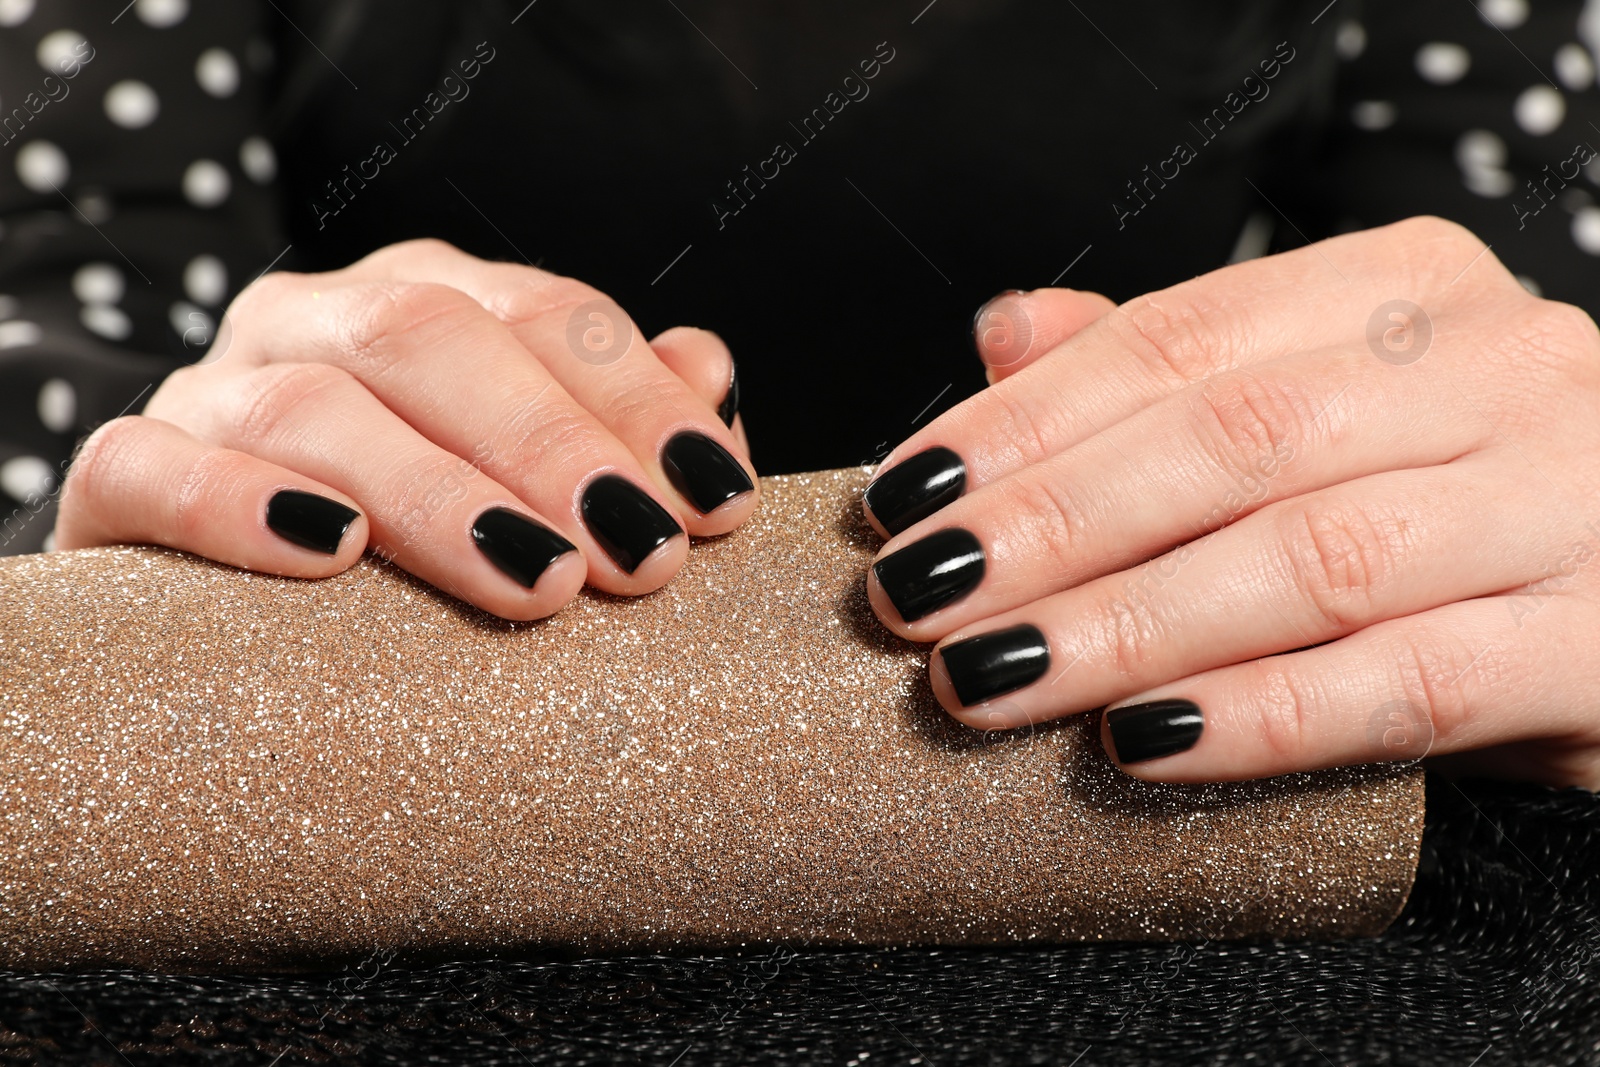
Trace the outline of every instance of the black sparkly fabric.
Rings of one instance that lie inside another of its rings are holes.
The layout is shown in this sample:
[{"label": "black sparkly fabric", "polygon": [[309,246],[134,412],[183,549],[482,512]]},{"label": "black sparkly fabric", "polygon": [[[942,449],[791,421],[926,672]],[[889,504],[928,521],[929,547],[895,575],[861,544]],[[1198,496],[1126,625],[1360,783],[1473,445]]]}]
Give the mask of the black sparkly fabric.
[{"label": "black sparkly fabric", "polygon": [[339,973],[288,977],[177,977],[128,972],[0,975],[0,1062],[303,1064],[337,1063],[642,1064],[670,1066],[781,1063],[877,1067],[881,1064],[1416,1064],[1579,1064],[1600,1062],[1600,801],[1588,792],[1429,778],[1427,830],[1416,887],[1401,919],[1381,938],[1333,943],[1098,944],[994,950],[756,950],[740,956],[455,961],[417,970],[392,966],[380,955]]}]

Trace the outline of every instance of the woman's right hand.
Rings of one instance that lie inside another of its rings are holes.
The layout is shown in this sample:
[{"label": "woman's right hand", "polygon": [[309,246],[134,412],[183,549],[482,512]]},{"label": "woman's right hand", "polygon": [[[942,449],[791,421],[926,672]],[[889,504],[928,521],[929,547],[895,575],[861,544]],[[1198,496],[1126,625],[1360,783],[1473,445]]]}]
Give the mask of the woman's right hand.
[{"label": "woman's right hand", "polygon": [[368,547],[423,580],[501,617],[526,621],[558,611],[586,583],[611,594],[638,595],[659,588],[677,572],[689,552],[688,537],[730,532],[753,513],[759,493],[740,424],[732,358],[714,333],[679,327],[647,343],[623,311],[592,287],[532,268],[478,260],[440,241],[393,245],[335,273],[265,275],[237,296],[207,360],[169,376],[142,415],[107,422],[88,439],[69,471],[55,534],[58,549],[137,542],[165,545],[255,571],[306,578],[328,577],[350,567]]}]

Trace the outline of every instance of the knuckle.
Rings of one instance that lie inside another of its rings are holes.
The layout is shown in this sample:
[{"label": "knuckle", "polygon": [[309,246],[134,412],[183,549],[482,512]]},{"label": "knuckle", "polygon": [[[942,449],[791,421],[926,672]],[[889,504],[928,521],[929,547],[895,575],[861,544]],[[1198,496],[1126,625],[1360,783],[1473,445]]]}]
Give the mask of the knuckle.
[{"label": "knuckle", "polygon": [[1006,509],[1026,543],[1051,566],[1052,578],[1070,574],[1085,558],[1080,549],[1089,528],[1086,518],[1069,492],[1048,475],[1029,474],[1009,487]]},{"label": "knuckle", "polygon": [[1282,521],[1281,539],[1291,578],[1302,598],[1317,614],[1325,632],[1346,633],[1370,622],[1378,597],[1396,572],[1404,549],[1398,523],[1382,522],[1350,502],[1323,501],[1287,510]]},{"label": "knuckle", "polygon": [[1207,377],[1222,365],[1232,332],[1227,325],[1227,312],[1196,292],[1167,291],[1143,296],[1123,305],[1108,316],[1108,322],[1124,345],[1156,375],[1190,385]]},{"label": "knuckle", "polygon": [[113,473],[127,466],[131,460],[151,444],[154,428],[152,421],[142,416],[132,415],[119,417],[100,426],[82,442],[72,460],[63,491],[62,508],[80,508],[90,503]]},{"label": "knuckle", "polygon": [[1097,614],[1101,631],[1099,645],[1106,650],[1112,669],[1130,685],[1137,686],[1149,675],[1161,642],[1162,630],[1149,602],[1137,597],[1118,597]]},{"label": "knuckle", "polygon": [[1305,447],[1318,413],[1312,399],[1301,387],[1243,372],[1222,377],[1215,386],[1200,389],[1195,410],[1203,440],[1208,440],[1220,465],[1231,474],[1254,477],[1265,469],[1270,471]]},{"label": "knuckle", "polygon": [[511,329],[528,325],[553,314],[567,313],[590,301],[611,299],[604,292],[575,279],[517,265],[505,265],[505,284],[497,287],[484,306]]},{"label": "knuckle", "polygon": [[1244,687],[1245,722],[1255,722],[1259,740],[1277,767],[1297,767],[1304,762],[1316,708],[1325,704],[1325,696],[1316,690],[1315,683],[1297,673],[1287,670],[1277,658],[1255,660],[1254,667],[1256,677],[1251,685]]},{"label": "knuckle", "polygon": [[[1409,242],[1413,242],[1428,247],[1431,251],[1454,252],[1464,252],[1475,256],[1485,245],[1471,230],[1455,221],[1434,215],[1418,215],[1393,224],[1395,231]],[[1458,270],[1460,265],[1444,264],[1448,269]]]},{"label": "knuckle", "polygon": [[515,405],[516,414],[504,430],[507,445],[505,467],[512,470],[587,470],[595,466],[596,449],[602,430],[589,414],[574,403],[531,399],[526,403]]},{"label": "knuckle", "polygon": [[1022,398],[1009,389],[993,388],[982,394],[1000,407],[1000,417],[1009,429],[1010,442],[1027,465],[1041,462],[1054,453],[1053,441],[1061,438],[1048,426],[1041,422],[1041,414]]},{"label": "knuckle", "polygon": [[449,242],[435,237],[420,237],[393,243],[377,250],[366,257],[366,262],[380,264],[392,261],[407,262],[459,257],[472,258]]},{"label": "knuckle", "polygon": [[306,363],[302,364],[276,364],[260,368],[242,377],[234,387],[234,401],[230,420],[234,435],[243,442],[258,443],[271,440],[285,429],[299,424],[305,408],[314,403],[325,393],[346,390],[356,385],[354,378],[342,369],[326,364]]},{"label": "knuckle", "polygon": [[482,313],[481,307],[466,293],[446,285],[414,282],[381,282],[368,287],[369,299],[357,302],[356,311],[337,327],[340,350],[349,353],[358,365],[386,366],[408,357],[411,346],[407,343],[431,325],[443,320],[455,320],[455,329],[467,329],[471,320]]},{"label": "knuckle", "polygon": [[1474,654],[1459,640],[1434,633],[1422,638],[1406,640],[1396,649],[1402,697],[1424,711],[1431,726],[1434,746],[1461,735],[1471,724],[1472,711],[1468,701],[1465,680],[1469,672],[1483,665],[1482,653]]},{"label": "knuckle", "polygon": [[213,503],[219,496],[224,498],[233,494],[233,488],[248,481],[251,467],[250,460],[242,454],[224,449],[208,449],[199,453],[192,464],[183,473],[173,497],[171,516],[172,531],[184,545],[199,543],[206,533],[217,525]]},{"label": "knuckle", "polygon": [[306,276],[295,272],[285,271],[271,271],[254,280],[238,293],[228,308],[228,313],[236,321],[248,321],[254,309],[263,305],[269,307],[279,302],[299,288]]}]

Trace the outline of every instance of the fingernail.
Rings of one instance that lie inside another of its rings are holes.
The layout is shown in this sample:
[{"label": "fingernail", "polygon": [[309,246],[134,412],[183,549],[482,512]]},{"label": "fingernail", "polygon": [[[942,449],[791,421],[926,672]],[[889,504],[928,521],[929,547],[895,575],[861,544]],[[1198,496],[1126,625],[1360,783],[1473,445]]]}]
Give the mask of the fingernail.
[{"label": "fingernail", "polygon": [[1108,710],[1106,717],[1117,759],[1122,763],[1135,763],[1167,756],[1188,750],[1199,740],[1203,729],[1203,717],[1198,704],[1186,699],[1165,699]]},{"label": "fingernail", "polygon": [[970,334],[974,352],[983,360],[979,329],[985,312],[997,301],[1005,297],[1014,297],[1024,295],[1024,291],[1017,289],[1007,289],[995,295],[978,307],[973,316]]},{"label": "fingernail", "polygon": [[880,584],[905,622],[913,622],[934,612],[972,591],[982,579],[985,569],[985,555],[976,537],[966,530],[955,528],[940,531],[913,543],[876,563],[873,568]]},{"label": "fingernail", "polygon": [[576,547],[559,534],[508,509],[498,507],[487,510],[478,517],[471,529],[471,536],[477,547],[492,564],[514,581],[526,588],[533,588],[544,571],[562,555],[576,551]]},{"label": "fingernail", "polygon": [[581,511],[585,523],[596,540],[612,559],[627,573],[632,574],[655,549],[683,531],[675,519],[651,497],[622,476],[607,474],[594,479],[585,490],[581,502]]},{"label": "fingernail", "polygon": [[1048,669],[1050,655],[1048,643],[1040,630],[1031,624],[1022,624],[951,644],[938,650],[947,675],[963,707],[968,707],[1026,686],[1038,680]]},{"label": "fingernail", "polygon": [[723,423],[731,428],[739,406],[739,383],[736,363],[731,363],[730,381],[727,394],[716,412]]},{"label": "fingernail", "polygon": [[330,555],[336,554],[344,535],[360,513],[334,500],[315,494],[293,490],[281,490],[268,501],[266,516],[267,526],[284,539],[300,547]]},{"label": "fingernail", "polygon": [[661,462],[670,483],[702,514],[708,514],[726,502],[753,489],[754,485],[744,468],[729,452],[713,439],[699,432],[687,431],[673,436],[662,449]]},{"label": "fingernail", "polygon": [[966,467],[961,458],[948,447],[938,446],[912,456],[896,465],[872,482],[865,491],[863,499],[872,514],[891,535],[897,534],[960,497],[966,485]]}]

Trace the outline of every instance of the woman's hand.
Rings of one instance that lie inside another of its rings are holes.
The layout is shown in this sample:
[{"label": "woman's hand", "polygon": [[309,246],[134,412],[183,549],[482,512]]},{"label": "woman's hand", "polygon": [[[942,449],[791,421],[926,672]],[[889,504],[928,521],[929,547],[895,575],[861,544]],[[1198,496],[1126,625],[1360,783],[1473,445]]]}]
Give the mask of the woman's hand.
[{"label": "woman's hand", "polygon": [[330,576],[352,565],[369,546],[418,577],[492,613],[515,620],[547,616],[569,601],[585,582],[612,594],[635,595],[659,588],[680,568],[689,550],[688,536],[727,533],[754,512],[758,493],[736,407],[733,361],[721,341],[704,331],[677,328],[648,343],[617,305],[582,283],[526,267],[481,261],[438,241],[414,241],[384,249],[343,270],[317,275],[266,274],[236,298],[207,360],[174,373],[151,398],[145,416],[116,419],[91,435],[71,469],[58,518],[56,546],[70,548],[133,541],[163,544],[252,570],[309,578]]},{"label": "woman's hand", "polygon": [[1600,787],[1600,331],[1580,309],[1532,297],[1477,238],[1454,224],[1425,217],[1227,268],[1115,308],[1098,296],[1057,291],[1005,295],[978,316],[978,342],[996,384],[938,419],[891,453],[866,496],[868,514],[889,539],[869,579],[869,597],[885,624],[910,639],[938,642],[929,666],[935,693],[955,717],[976,727],[1004,728],[1107,706],[1106,748],[1134,776],[1176,782],[1254,778],[1348,763],[1440,756],[1457,769]]}]

